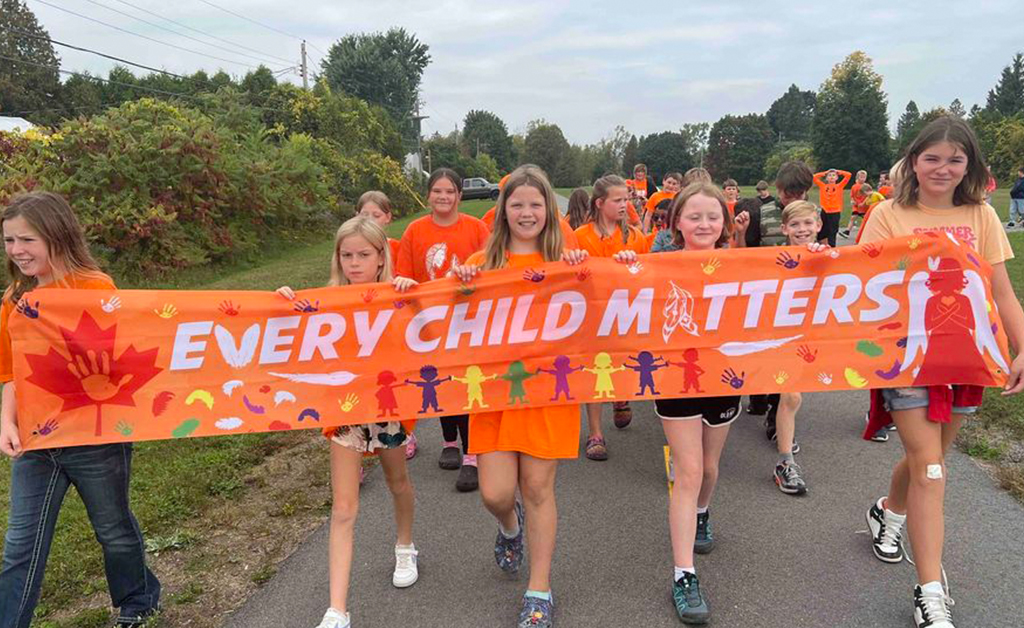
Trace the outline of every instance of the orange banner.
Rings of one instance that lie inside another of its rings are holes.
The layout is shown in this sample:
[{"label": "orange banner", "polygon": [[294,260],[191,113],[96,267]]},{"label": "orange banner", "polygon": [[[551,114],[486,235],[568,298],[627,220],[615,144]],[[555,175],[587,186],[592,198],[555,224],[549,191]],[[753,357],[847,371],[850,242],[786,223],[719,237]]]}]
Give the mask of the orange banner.
[{"label": "orange banner", "polygon": [[11,318],[19,423],[27,449],[113,442],[236,434],[436,416],[526,406],[672,397],[853,389],[951,383],[1004,384],[1008,348],[991,295],[990,267],[971,249],[944,235],[929,235],[814,253],[795,247],[645,255],[630,266],[595,258],[578,267],[553,262],[533,269],[484,272],[469,286],[447,277],[400,295],[384,284],[303,290],[294,303],[268,292],[43,290],[29,294]]}]

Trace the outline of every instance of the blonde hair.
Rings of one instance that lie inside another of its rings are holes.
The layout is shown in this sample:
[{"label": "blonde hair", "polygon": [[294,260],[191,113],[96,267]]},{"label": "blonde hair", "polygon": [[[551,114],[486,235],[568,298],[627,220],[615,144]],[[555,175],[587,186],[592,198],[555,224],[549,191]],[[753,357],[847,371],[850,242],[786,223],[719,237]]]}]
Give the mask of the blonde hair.
[{"label": "blonde hair", "polygon": [[734,220],[728,209],[726,200],[721,190],[711,183],[703,182],[697,182],[689,185],[676,195],[671,206],[668,218],[668,227],[672,235],[673,243],[680,247],[685,248],[685,242],[682,235],[677,226],[680,215],[685,205],[692,197],[700,195],[706,196],[718,201],[723,215],[723,228],[719,238],[716,242],[715,248],[720,248],[729,242],[734,226]]},{"label": "blonde hair", "polygon": [[702,167],[695,167],[688,170],[685,174],[682,181],[682,185],[684,188],[694,183],[700,182],[712,184],[713,180],[708,170]]},{"label": "blonde hair", "polygon": [[362,194],[355,205],[355,210],[357,214],[363,207],[366,203],[373,203],[386,213],[392,215],[392,210],[390,200],[384,192],[376,190],[370,190]]},{"label": "blonde hair", "polygon": [[329,286],[343,286],[351,283],[344,274],[340,260],[339,250],[342,243],[346,238],[356,235],[363,237],[369,244],[375,248],[383,260],[378,270],[376,282],[389,282],[393,278],[391,253],[387,237],[383,229],[373,220],[364,216],[357,216],[348,220],[340,226],[336,234],[330,274]]},{"label": "blonde hair", "polygon": [[483,269],[495,269],[507,266],[509,243],[512,237],[506,214],[507,201],[516,189],[525,186],[532,187],[541,193],[545,200],[545,224],[538,237],[540,253],[545,261],[557,261],[562,257],[564,242],[561,229],[557,198],[543,170],[529,163],[518,168],[511,173],[499,196],[493,228],[486,244]]},{"label": "blonde hair", "polygon": [[[23,218],[33,230],[38,233],[46,245],[55,285],[67,285],[64,279],[68,276],[81,276],[111,280],[102,271],[90,252],[81,226],[71,207],[63,197],[51,192],[33,192],[15,195],[0,216],[0,229],[7,220],[19,217]],[[13,303],[18,302],[24,293],[35,289],[38,285],[38,277],[25,275],[8,256],[7,273],[11,281],[3,296]]]},{"label": "blonde hair", "polygon": [[[587,221],[590,223],[598,223],[599,211],[597,205],[598,200],[604,201],[608,196],[612,188],[619,187],[627,187],[626,181],[617,175],[612,174],[608,174],[594,181]],[[627,243],[629,239],[630,229],[628,223],[628,212],[618,223],[622,238],[623,245]]]},{"label": "blonde hair", "polygon": [[820,223],[820,213],[817,207],[811,202],[804,200],[798,200],[787,205],[782,212],[781,220],[783,225],[787,224],[791,219],[812,214]]}]

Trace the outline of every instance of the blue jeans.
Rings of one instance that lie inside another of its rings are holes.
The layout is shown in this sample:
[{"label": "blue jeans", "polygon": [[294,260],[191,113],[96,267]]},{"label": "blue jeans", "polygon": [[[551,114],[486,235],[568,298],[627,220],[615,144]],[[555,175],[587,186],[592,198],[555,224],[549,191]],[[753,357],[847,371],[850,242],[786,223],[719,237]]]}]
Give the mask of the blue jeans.
[{"label": "blue jeans", "polygon": [[10,514],[4,542],[0,588],[0,628],[28,628],[39,598],[44,571],[61,505],[69,486],[74,486],[83,500],[97,539],[102,547],[107,581],[113,606],[120,609],[119,617],[128,618],[148,615],[157,609],[161,584],[145,563],[145,548],[142,534],[129,506],[129,486],[132,452],[130,443],[29,451],[13,461],[10,494]]},{"label": "blue jeans", "polygon": [[1009,221],[1017,223],[1024,221],[1024,199],[1010,199],[1009,217]]}]

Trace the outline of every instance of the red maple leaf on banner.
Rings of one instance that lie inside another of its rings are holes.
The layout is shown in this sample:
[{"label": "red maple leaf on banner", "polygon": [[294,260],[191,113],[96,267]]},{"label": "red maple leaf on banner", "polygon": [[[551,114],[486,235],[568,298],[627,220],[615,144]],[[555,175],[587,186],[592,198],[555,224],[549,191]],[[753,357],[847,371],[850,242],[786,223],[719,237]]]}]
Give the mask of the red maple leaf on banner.
[{"label": "red maple leaf on banner", "polygon": [[88,313],[83,313],[76,328],[72,330],[60,328],[66,347],[66,355],[51,347],[45,355],[25,355],[32,373],[25,380],[64,400],[61,413],[92,405],[96,407],[95,435],[100,437],[102,430],[102,405],[136,406],[132,395],[163,370],[154,365],[159,351],[155,348],[140,352],[130,344],[117,358],[113,357],[116,334],[116,324],[103,330]]}]

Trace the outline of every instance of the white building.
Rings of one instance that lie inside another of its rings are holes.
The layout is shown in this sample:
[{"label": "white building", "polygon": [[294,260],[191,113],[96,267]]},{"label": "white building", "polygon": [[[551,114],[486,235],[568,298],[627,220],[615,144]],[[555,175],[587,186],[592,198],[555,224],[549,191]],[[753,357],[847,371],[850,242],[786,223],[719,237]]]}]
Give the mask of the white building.
[{"label": "white building", "polygon": [[8,132],[19,131],[23,132],[35,128],[35,125],[20,117],[10,117],[0,116],[0,131]]}]

